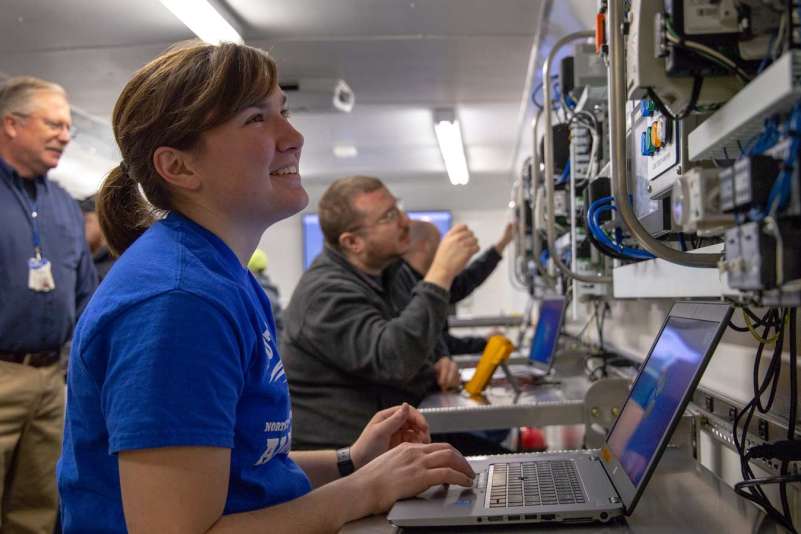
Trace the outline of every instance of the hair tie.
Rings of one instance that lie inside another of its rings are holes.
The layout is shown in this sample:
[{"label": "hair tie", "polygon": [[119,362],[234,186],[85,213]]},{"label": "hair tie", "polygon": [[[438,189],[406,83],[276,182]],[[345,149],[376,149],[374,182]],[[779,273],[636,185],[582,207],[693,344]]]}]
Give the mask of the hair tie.
[{"label": "hair tie", "polygon": [[128,171],[129,171],[128,167],[124,160],[121,160],[121,161],[118,166],[124,174],[128,175]]}]

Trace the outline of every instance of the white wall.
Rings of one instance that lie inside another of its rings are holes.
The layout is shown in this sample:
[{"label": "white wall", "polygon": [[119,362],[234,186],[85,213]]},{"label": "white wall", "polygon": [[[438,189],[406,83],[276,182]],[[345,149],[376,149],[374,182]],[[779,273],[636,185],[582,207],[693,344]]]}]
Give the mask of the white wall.
[{"label": "white wall", "polygon": [[286,306],[296,285],[303,271],[302,229],[301,228],[301,216],[295,216],[278,223],[267,230],[259,243],[259,248],[265,251],[268,257],[268,263],[267,272],[272,281],[278,286],[281,297],[281,305]]},{"label": "white wall", "polygon": [[[480,316],[522,313],[527,297],[526,293],[514,289],[510,281],[510,259],[513,245],[509,245],[504,253],[502,261],[490,277],[471,296],[459,303],[457,310],[459,316]],[[501,235],[506,223],[510,221],[510,216],[508,210],[466,210],[454,212],[454,223],[463,223],[468,225],[478,237],[482,251],[496,242]]]}]

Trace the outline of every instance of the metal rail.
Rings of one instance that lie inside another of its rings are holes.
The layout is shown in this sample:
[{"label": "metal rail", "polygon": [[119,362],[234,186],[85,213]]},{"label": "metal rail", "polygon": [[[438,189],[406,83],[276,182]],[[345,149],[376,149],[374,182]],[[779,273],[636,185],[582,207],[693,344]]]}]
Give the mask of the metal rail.
[{"label": "metal rail", "polygon": [[543,114],[543,110],[539,109],[535,114],[532,120],[532,136],[533,140],[532,147],[531,189],[532,229],[532,250],[533,260],[538,271],[549,287],[554,287],[556,282],[556,277],[549,272],[547,266],[543,265],[540,259],[541,249],[542,251],[541,240],[537,226],[536,208],[537,197],[539,193],[539,189],[541,174],[538,158],[538,144],[537,133],[539,122]]}]

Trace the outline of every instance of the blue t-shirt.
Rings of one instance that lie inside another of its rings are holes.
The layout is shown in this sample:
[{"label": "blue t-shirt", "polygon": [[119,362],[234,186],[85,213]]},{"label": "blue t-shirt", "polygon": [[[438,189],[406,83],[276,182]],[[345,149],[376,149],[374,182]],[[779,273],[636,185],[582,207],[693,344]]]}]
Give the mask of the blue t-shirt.
[{"label": "blue t-shirt", "polygon": [[224,514],[229,514],[262,508],[296,498],[310,491],[309,479],[288,456],[291,440],[290,400],[285,374],[278,353],[270,304],[264,292],[228,246],[214,234],[175,212],[152,226],[122,255],[92,298],[76,328],[69,365],[68,394],[63,450],[58,467],[58,482],[62,505],[62,520],[65,532],[126,532],[116,454],[121,451],[172,446],[208,446],[231,448],[230,479]]}]

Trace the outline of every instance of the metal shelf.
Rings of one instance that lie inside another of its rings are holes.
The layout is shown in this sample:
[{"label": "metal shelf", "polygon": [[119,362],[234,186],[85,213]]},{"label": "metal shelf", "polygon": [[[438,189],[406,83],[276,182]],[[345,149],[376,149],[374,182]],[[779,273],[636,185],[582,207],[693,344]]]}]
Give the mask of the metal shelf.
[{"label": "metal shelf", "polygon": [[[695,268],[682,266],[660,259],[655,259],[618,267],[613,270],[613,284],[614,298],[718,298],[724,295],[737,296],[739,292],[729,287],[727,281],[727,275],[716,268]],[[699,249],[693,252],[713,253],[722,251],[722,243]]]},{"label": "metal shelf", "polygon": [[713,159],[734,159],[739,156],[747,141],[762,131],[764,119],[776,113],[788,112],[801,96],[801,51],[793,50],[784,54],[739,92],[727,103],[689,134],[688,146],[690,159],[694,161]]}]

